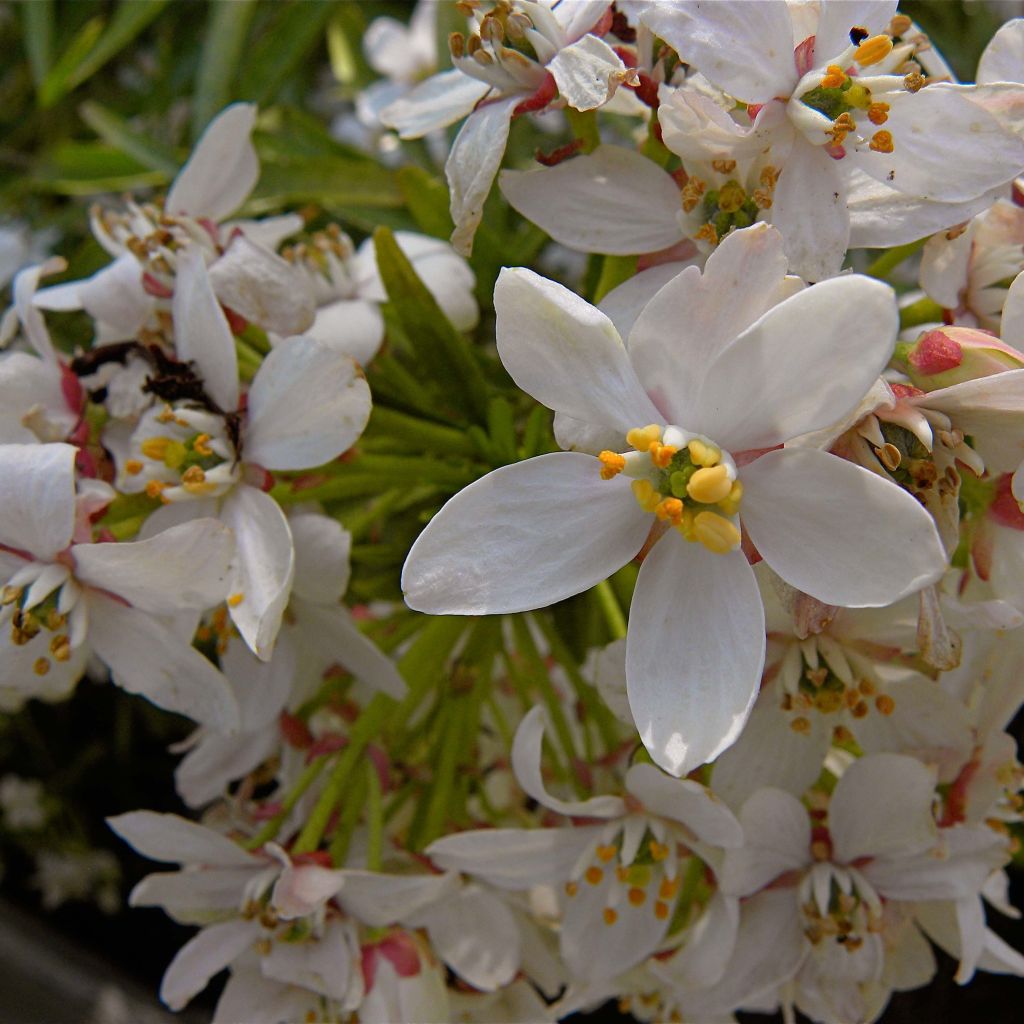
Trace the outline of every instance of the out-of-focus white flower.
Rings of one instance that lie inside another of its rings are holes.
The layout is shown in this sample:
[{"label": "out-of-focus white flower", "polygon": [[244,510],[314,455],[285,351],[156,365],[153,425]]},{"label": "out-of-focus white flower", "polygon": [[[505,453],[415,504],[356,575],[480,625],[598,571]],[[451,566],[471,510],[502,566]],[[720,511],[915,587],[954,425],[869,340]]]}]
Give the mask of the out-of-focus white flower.
[{"label": "out-of-focus white flower", "polygon": [[107,850],[69,851],[42,850],[36,858],[36,869],[31,884],[40,891],[44,909],[53,910],[70,900],[91,900],[103,911],[108,914],[116,913],[121,907],[119,888],[120,866],[115,856]]},{"label": "out-of-focus white flower", "polygon": [[0,780],[0,822],[6,828],[12,831],[33,831],[42,827],[47,817],[47,812],[43,802],[45,791],[42,782],[36,779],[25,779],[13,774],[6,774]]}]

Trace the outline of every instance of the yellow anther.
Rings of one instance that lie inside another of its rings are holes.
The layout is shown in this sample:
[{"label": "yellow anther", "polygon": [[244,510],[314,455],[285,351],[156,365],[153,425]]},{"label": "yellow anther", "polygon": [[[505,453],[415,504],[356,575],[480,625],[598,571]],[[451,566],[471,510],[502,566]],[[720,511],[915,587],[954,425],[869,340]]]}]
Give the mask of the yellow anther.
[{"label": "yellow anther", "polygon": [[821,689],[816,696],[814,702],[816,709],[825,714],[831,714],[841,709],[843,702],[843,696],[841,692],[835,690],[825,689]]},{"label": "yellow anther", "polygon": [[13,603],[19,599],[22,592],[22,588],[6,585],[0,593],[0,605],[8,605]]},{"label": "yellow anther", "polygon": [[164,436],[156,436],[144,439],[140,446],[142,454],[147,458],[162,463],[167,452],[168,447],[171,443],[171,439]]},{"label": "yellow anther", "polygon": [[832,89],[840,88],[845,82],[847,77],[842,68],[837,65],[829,65],[826,70],[826,73],[822,80],[821,85],[823,88]]},{"label": "yellow anther", "polygon": [[746,193],[742,186],[735,181],[729,181],[723,185],[719,191],[718,207],[723,212],[732,213],[740,210],[746,200]]},{"label": "yellow anther", "polygon": [[694,177],[690,177],[682,188],[681,193],[682,207],[685,212],[691,212],[699,203],[707,187],[706,183],[699,179]]},{"label": "yellow anther", "polygon": [[588,867],[584,875],[584,877],[589,884],[596,885],[602,881],[603,877],[603,872],[601,868],[593,864],[592,866]]},{"label": "yellow anther", "polygon": [[631,887],[628,893],[628,898],[630,903],[635,906],[641,906],[645,901],[646,897],[646,893],[642,888],[636,887]]},{"label": "yellow anther", "polygon": [[575,881],[570,881],[565,884],[565,893],[570,897],[574,897],[578,891],[578,885]]},{"label": "yellow anther", "polygon": [[916,93],[922,89],[926,83],[926,79],[924,75],[919,72],[910,72],[904,78],[903,83],[906,90],[911,93]]},{"label": "yellow anther", "polygon": [[716,159],[711,161],[713,169],[719,173],[728,174],[734,171],[737,165],[736,161],[732,159]]},{"label": "yellow anther", "polygon": [[659,469],[666,469],[677,451],[676,447],[669,445],[663,445],[656,442],[649,447],[649,452],[652,463]]},{"label": "yellow anther", "polygon": [[868,706],[864,701],[860,701],[855,704],[851,710],[852,715],[858,719],[866,717],[869,712]]},{"label": "yellow anther", "polygon": [[655,862],[659,862],[665,860],[670,852],[668,846],[656,841],[651,841],[650,846],[650,853],[652,858]]},{"label": "yellow anther", "polygon": [[688,449],[692,462],[696,465],[702,467],[709,467],[717,465],[721,458],[721,451],[716,447],[698,439],[689,441]]},{"label": "yellow anther", "polygon": [[687,506],[684,506],[679,520],[671,524],[689,541],[695,541],[694,524],[695,513],[693,509]]},{"label": "yellow anther", "polygon": [[679,878],[670,879],[666,877],[661,880],[658,896],[663,900],[671,900],[677,893],[680,887],[681,883]]},{"label": "yellow anther", "polygon": [[629,880],[630,874],[629,868],[620,864],[615,870],[616,876],[619,882],[625,883]]},{"label": "yellow anther", "polygon": [[733,483],[726,465],[719,463],[718,465],[698,469],[689,480],[687,484],[687,493],[693,500],[705,504],[715,504],[728,497],[731,491]]},{"label": "yellow anther", "polygon": [[617,921],[618,915],[617,911],[613,908],[607,906],[603,911],[603,918],[606,925],[611,926]]},{"label": "yellow anther", "polygon": [[705,222],[693,236],[695,240],[702,241],[714,246],[718,244],[719,238],[718,233],[714,225],[710,222]]},{"label": "yellow anther", "polygon": [[140,460],[134,459],[127,459],[124,466],[125,472],[129,475],[137,475],[143,470],[144,465]]},{"label": "yellow anther", "polygon": [[867,109],[867,115],[872,124],[876,125],[880,125],[886,122],[888,118],[889,104],[882,102],[872,102]]},{"label": "yellow anther", "polygon": [[40,657],[33,663],[33,669],[36,674],[40,676],[44,676],[50,671],[50,661],[44,657]]},{"label": "yellow anther", "polygon": [[602,464],[600,475],[603,480],[608,480],[619,474],[625,467],[625,458],[620,454],[607,450],[599,452],[598,458]]},{"label": "yellow anther", "polygon": [[206,475],[200,466],[191,466],[186,470],[181,479],[183,487],[190,493],[195,494],[203,493],[209,488],[206,484]]},{"label": "yellow anther", "polygon": [[875,684],[870,680],[865,678],[860,681],[858,687],[859,691],[866,696],[872,696],[876,694],[877,688]]},{"label": "yellow anther", "polygon": [[631,488],[638,503],[644,511],[653,513],[662,499],[661,495],[653,486],[649,480],[641,479],[632,482]]},{"label": "yellow anther", "polygon": [[71,651],[69,639],[66,635],[58,635],[53,637],[50,643],[50,651],[54,659],[61,663],[69,661]]},{"label": "yellow anther", "polygon": [[655,916],[660,920],[664,920],[668,918],[669,912],[669,906],[665,903],[661,901],[657,901],[655,904]]},{"label": "yellow anther", "polygon": [[634,428],[629,431],[626,436],[627,443],[631,445],[635,450],[648,453],[653,443],[660,442],[662,434],[662,428],[655,423],[642,428]]},{"label": "yellow anther", "polygon": [[729,520],[714,512],[708,511],[702,511],[695,516],[694,523],[694,532],[697,540],[706,548],[716,554],[726,554],[739,546],[741,538],[739,529]]},{"label": "yellow anther", "polygon": [[735,515],[738,512],[743,494],[743,484],[738,480],[734,480],[728,495],[717,503],[723,513],[729,516]]},{"label": "yellow anther", "polygon": [[759,183],[767,189],[773,189],[777,183],[779,176],[781,172],[773,166],[767,165],[760,170]]},{"label": "yellow anther", "polygon": [[853,55],[853,59],[862,67],[867,67],[878,63],[885,59],[893,49],[893,42],[889,36],[880,34],[865,40],[858,46]]},{"label": "yellow anther", "polygon": [[674,525],[681,523],[684,506],[681,500],[673,497],[665,498],[659,502],[654,511],[657,518],[662,521],[666,521]]},{"label": "yellow anther", "polygon": [[244,594],[240,592],[237,592],[230,595],[227,599],[227,604],[231,607],[237,607],[244,601]]},{"label": "yellow anther", "polygon": [[771,193],[766,190],[758,189],[752,193],[752,198],[758,209],[771,209],[773,202]]},{"label": "yellow anther", "polygon": [[811,731],[811,722],[805,717],[800,716],[793,719],[790,724],[791,729],[799,734],[808,735]]},{"label": "yellow anther", "polygon": [[875,699],[875,705],[880,714],[887,716],[890,715],[895,711],[895,702],[893,698],[886,694],[880,694]]},{"label": "yellow anther", "polygon": [[200,433],[193,441],[192,446],[194,451],[201,456],[205,457],[212,456],[214,453],[209,444],[211,440],[211,435],[204,433]]},{"label": "yellow anther", "polygon": [[617,850],[617,846],[608,844],[610,845],[599,845],[596,849],[596,854],[599,860],[606,863],[612,860],[616,856]]},{"label": "yellow anther", "polygon": [[165,405],[160,413],[156,416],[157,422],[165,423],[176,422],[176,417],[174,411],[170,405]]},{"label": "yellow anther", "polygon": [[902,14],[897,14],[892,19],[889,26],[889,31],[892,36],[903,36],[909,31],[913,24],[911,18]]},{"label": "yellow anther", "polygon": [[159,498],[166,486],[164,482],[157,480],[151,480],[147,482],[145,490],[146,494],[151,498]]},{"label": "yellow anther", "polygon": [[891,133],[885,130],[881,130],[873,134],[868,147],[873,151],[883,153],[892,153],[894,149],[893,138]]}]

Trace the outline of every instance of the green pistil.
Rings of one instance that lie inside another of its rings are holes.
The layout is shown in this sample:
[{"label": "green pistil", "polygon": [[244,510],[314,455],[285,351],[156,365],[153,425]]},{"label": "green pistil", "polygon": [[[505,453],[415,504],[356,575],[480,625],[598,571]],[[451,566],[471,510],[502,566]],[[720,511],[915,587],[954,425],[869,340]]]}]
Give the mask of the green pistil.
[{"label": "green pistil", "polygon": [[803,103],[834,121],[842,114],[857,109],[849,100],[853,98],[846,95],[853,85],[852,79],[847,78],[841,87],[834,88],[816,87],[799,98]]},{"label": "green pistil", "polygon": [[733,228],[743,228],[754,224],[758,214],[758,206],[737,181],[731,179],[720,188],[708,191],[704,196],[702,209],[705,221],[713,226],[720,239]]}]

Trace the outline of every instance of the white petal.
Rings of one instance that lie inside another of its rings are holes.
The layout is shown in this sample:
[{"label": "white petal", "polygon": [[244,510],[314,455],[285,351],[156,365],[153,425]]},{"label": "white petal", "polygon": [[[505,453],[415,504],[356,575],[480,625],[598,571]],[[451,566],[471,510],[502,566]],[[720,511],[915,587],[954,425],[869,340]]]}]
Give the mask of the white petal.
[{"label": "white petal", "polygon": [[[56,357],[53,345],[44,318],[34,303],[34,299],[40,278],[45,275],[64,268],[63,260],[51,260],[44,263],[23,269],[15,276],[12,289],[13,293],[13,310],[21,324],[24,335],[32,349],[41,357],[50,362],[55,361]],[[10,313],[4,316],[5,324]]]},{"label": "white petal", "polygon": [[283,985],[278,981],[264,978],[259,969],[234,965],[218,1001],[211,1024],[237,1024],[241,1021],[251,1024],[278,1024],[282,1021],[301,1020],[311,1011],[315,1013],[320,1001],[319,996],[309,990]]},{"label": "white petal", "polygon": [[265,359],[253,382],[248,395],[248,417],[242,445],[245,459],[272,470],[301,469],[322,465],[351,447],[366,426],[371,406],[369,388],[361,371],[352,359],[329,345],[309,337],[296,337],[275,346]]},{"label": "white petal", "polygon": [[160,989],[160,999],[171,1009],[180,1010],[196,995],[204,989],[212,978],[246,950],[260,936],[259,922],[238,919],[212,925],[203,929],[179,950],[164,974]]},{"label": "white petal", "polygon": [[897,0],[823,0],[815,33],[814,64],[824,66],[848,48],[851,43],[850,32],[853,27],[863,28],[870,36],[883,32],[888,26],[897,9]]},{"label": "white petal", "polygon": [[239,708],[226,678],[204,657],[161,621],[146,613],[96,593],[88,596],[90,617],[89,638],[98,657],[109,666],[117,684],[129,692],[142,695],[158,706],[186,716],[201,724],[207,724],[219,732],[230,733],[239,727]]},{"label": "white petal", "polygon": [[740,911],[738,900],[723,895],[720,891],[714,894],[704,911],[693,925],[682,948],[667,960],[652,962],[651,972],[677,989],[698,989],[718,982],[729,967],[729,961],[737,940]]},{"label": "white petal", "polygon": [[257,111],[256,104],[236,103],[226,108],[208,125],[188,161],[176,177],[167,196],[165,207],[169,214],[187,214],[194,218],[208,218],[215,222],[221,221],[238,208],[250,193],[259,176],[259,162],[250,137]]},{"label": "white petal", "polygon": [[1005,297],[1000,326],[1000,338],[1008,344],[1014,347],[1019,351],[1024,352],[1024,272],[1016,276]]},{"label": "white petal", "polygon": [[643,805],[647,811],[683,824],[699,839],[714,846],[726,848],[739,846],[743,840],[743,833],[734,815],[710,790],[694,781],[672,778],[652,765],[641,763],[630,767],[626,779],[626,787]]},{"label": "white petal", "polygon": [[433,843],[424,851],[438,866],[476,876],[502,889],[525,890],[541,884],[556,884],[566,881],[587,849],[600,841],[605,825],[527,830],[520,829],[492,828],[449,835]]},{"label": "white petal", "polygon": [[765,634],[762,602],[753,573],[741,551],[717,555],[672,533],[657,543],[642,565],[630,612],[626,662],[629,703],[641,738],[655,762],[674,775],[682,775],[717,756],[737,739],[756,697],[764,661]]},{"label": "white petal", "polygon": [[237,357],[233,335],[211,286],[202,252],[197,246],[190,246],[179,252],[174,296],[172,304],[177,354],[181,360],[194,362],[203,380],[206,391],[224,412],[233,412],[238,408],[239,392]]},{"label": "white petal", "polygon": [[968,285],[968,276],[975,232],[969,229],[961,232],[951,239],[945,233],[937,233],[927,240],[922,251],[919,278],[921,286],[928,296],[947,308],[954,309],[960,305],[960,294]]},{"label": "white petal", "polygon": [[234,551],[234,541],[230,530],[216,519],[204,518],[170,528],[149,539],[118,543],[78,544],[74,549],[77,579],[85,583],[117,595],[143,611],[159,614],[169,614],[188,609],[207,609],[220,602],[227,594],[230,562]]},{"label": "white petal", "polygon": [[637,319],[645,307],[661,289],[690,266],[695,265],[701,258],[695,256],[693,260],[659,264],[636,274],[606,294],[597,306],[610,320],[621,338],[628,338]]},{"label": "white petal", "polygon": [[290,592],[294,571],[294,553],[288,521],[275,501],[263,492],[247,485],[238,485],[224,501],[221,518],[234,531],[236,548],[231,596],[241,594],[241,601],[229,606],[232,619],[247,644],[263,660],[270,658]]},{"label": "white petal", "polygon": [[821,281],[838,274],[849,242],[850,220],[847,204],[847,186],[840,162],[831,158],[823,147],[811,145],[798,134],[783,168],[772,197],[771,220],[783,235],[792,273],[811,281]]},{"label": "white petal", "polygon": [[74,526],[75,504],[75,448],[63,443],[45,444],[0,444],[0,544],[21,551],[25,551],[44,561],[49,561],[70,544]]},{"label": "white petal", "polygon": [[235,221],[228,221],[221,224],[221,237],[230,238],[236,230],[243,232],[251,241],[274,251],[287,238],[298,233],[304,228],[305,222],[300,214],[284,214],[253,220],[243,219]]},{"label": "white petal", "polygon": [[233,239],[225,252],[209,269],[210,284],[219,301],[246,319],[269,331],[286,336],[301,334],[314,323],[315,303],[313,290],[305,276],[290,263],[244,234],[239,234]]},{"label": "white petal", "polygon": [[638,315],[628,338],[629,355],[640,377],[673,422],[690,425],[709,369],[717,357],[774,304],[787,271],[780,233],[765,224],[730,233],[708,259],[703,274],[695,267],[688,268],[665,284]]},{"label": "white petal", "polygon": [[471,112],[475,106],[490,90],[490,85],[453,69],[428,78],[411,92],[384,109],[380,116],[383,124],[398,131],[403,139],[417,138],[431,131],[452,124]]},{"label": "white petal", "polygon": [[436,901],[450,898],[459,885],[458,877],[454,874],[397,876],[369,871],[345,869],[344,883],[336,899],[344,910],[366,924],[375,927],[393,924]]},{"label": "white petal", "polygon": [[604,314],[568,289],[524,268],[505,269],[501,272],[495,289],[496,331],[498,351],[504,365],[519,386],[548,407],[582,421],[617,428],[623,436],[634,427],[661,421],[658,411],[644,392],[625,348],[612,323]]},{"label": "white petal", "polygon": [[273,844],[269,844],[275,856],[287,862],[274,884],[271,896],[271,907],[286,921],[311,915],[324,906],[327,900],[336,895],[345,883],[344,872],[327,868],[317,864],[291,864],[283,850]]},{"label": "white petal", "polygon": [[515,96],[509,99],[501,99],[478,108],[467,118],[453,144],[446,165],[446,174],[450,195],[450,214],[455,227],[451,237],[452,246],[461,254],[468,256],[472,250],[473,237],[482,218],[484,205],[504,155],[512,114],[522,97]]},{"label": "white petal", "polygon": [[654,162],[626,147],[603,145],[588,155],[575,157],[553,167],[527,171],[503,171],[499,178],[500,187],[510,205],[560,243],[573,250],[610,254],[653,253],[679,242],[685,236],[676,218],[680,208],[679,189],[672,177]]},{"label": "white petal", "polygon": [[338,352],[348,355],[361,365],[366,366],[377,353],[384,338],[384,322],[378,304],[360,299],[333,302],[318,309],[313,323],[306,335],[334,348]]},{"label": "white petal", "polygon": [[334,518],[316,513],[300,513],[289,516],[295,556],[294,594],[308,601],[326,604],[335,604],[343,597],[348,585],[350,570],[349,562],[352,540],[351,534]]},{"label": "white petal", "polygon": [[543,607],[583,591],[605,579],[638,553],[649,531],[652,519],[638,507],[628,483],[620,477],[606,482],[600,479],[599,464],[592,456],[569,452],[548,454],[493,471],[452,497],[415,542],[403,567],[402,584],[408,606],[435,614],[494,614]]},{"label": "white petal", "polygon": [[810,862],[811,827],[807,811],[797,798],[781,790],[763,788],[756,791],[743,805],[738,817],[747,841],[742,848],[727,851],[720,874],[721,891],[734,896],[749,896],[788,871],[805,868]]},{"label": "white petal", "polygon": [[834,858],[838,863],[850,863],[861,857],[908,857],[934,846],[936,835],[932,806],[936,781],[934,771],[912,757],[887,753],[866,756],[854,762],[841,777],[832,795],[829,812],[829,826],[832,838]]},{"label": "white petal", "polygon": [[[343,605],[332,608],[317,608],[323,628],[330,628],[330,634],[326,641],[334,652],[336,662],[362,682],[396,699],[403,699],[408,689],[393,660],[380,650],[370,638],[360,631],[348,610]],[[303,605],[299,614],[308,621],[310,609]]]},{"label": "white petal", "polygon": [[560,49],[548,65],[548,69],[554,77],[561,97],[572,107],[580,111],[588,111],[601,106],[609,100],[614,93],[619,80],[612,76],[625,70],[625,66],[621,59],[607,43],[593,35],[587,34],[578,41]]},{"label": "white petal", "polygon": [[826,603],[848,607],[881,607],[939,580],[945,568],[945,555],[932,519],[913,497],[886,479],[825,452],[796,448],[770,452],[743,468],[743,523],[752,541],[770,567],[794,587]]},{"label": "white petal", "polygon": [[541,772],[542,746],[546,720],[544,708],[538,705],[532,708],[523,719],[517,730],[511,753],[512,768],[518,782],[527,795],[549,809],[568,816],[607,818],[617,817],[625,813],[625,805],[619,796],[597,796],[581,801],[564,801],[553,796],[546,789]]},{"label": "white petal", "polygon": [[0,355],[0,444],[37,444],[41,438],[32,427],[39,413],[45,424],[42,431],[44,441],[51,429],[59,438],[70,434],[78,422],[78,413],[71,410],[65,397],[63,371],[59,365],[24,351],[15,351]]},{"label": "white petal", "polygon": [[[888,361],[898,328],[898,313],[893,292],[886,284],[856,275],[829,280],[797,293],[774,307],[723,351],[706,372],[706,379],[686,422],[688,429],[700,431],[733,451],[773,447],[801,434],[828,426],[857,406]],[[858,339],[856,346],[849,343],[850,336]]]},{"label": "white petal", "polygon": [[259,859],[222,834],[178,815],[141,810],[106,818],[107,824],[140,854],[153,860],[184,864],[255,867],[260,863]]},{"label": "white petal", "polygon": [[681,8],[674,4],[652,5],[644,10],[640,18],[654,33],[674,48],[685,62],[693,65],[717,87],[744,103],[764,103],[777,96],[789,96],[797,80],[792,23],[785,0],[760,0],[755,4],[703,3]]},{"label": "white petal", "polygon": [[175,790],[189,808],[200,808],[226,794],[230,784],[253,771],[266,761],[280,753],[281,739],[276,724],[253,733],[243,733],[237,736],[224,736],[207,732],[179,763],[174,774]]},{"label": "white petal", "polygon": [[357,956],[349,943],[348,930],[343,924],[328,928],[321,937],[293,943],[275,942],[269,954],[261,959],[261,971],[265,977],[337,1000],[344,999],[348,990],[351,972],[358,967]]},{"label": "white petal", "polygon": [[986,46],[979,62],[976,78],[976,83],[1009,82],[1020,83],[1024,74],[1024,18],[1015,18],[1003,24]]}]

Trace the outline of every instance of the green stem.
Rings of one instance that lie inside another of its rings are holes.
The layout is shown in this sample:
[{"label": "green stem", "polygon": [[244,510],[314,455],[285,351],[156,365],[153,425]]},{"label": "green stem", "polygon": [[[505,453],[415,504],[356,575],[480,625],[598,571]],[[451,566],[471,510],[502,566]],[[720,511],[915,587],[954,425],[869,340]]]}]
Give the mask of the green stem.
[{"label": "green stem", "polygon": [[900,309],[900,325],[901,329],[917,326],[927,323],[943,323],[944,309],[940,304],[926,296]]},{"label": "green stem", "polygon": [[886,279],[889,273],[905,260],[919,251],[928,239],[923,238],[916,241],[889,249],[880,254],[868,267],[865,272],[869,276],[881,279]]},{"label": "green stem", "polygon": [[240,338],[236,337],[235,342],[239,371],[241,377],[246,380],[251,380],[259,370],[262,364],[262,355]]},{"label": "green stem", "polygon": [[565,107],[565,114],[574,137],[581,140],[583,144],[582,153],[592,153],[601,143],[596,114],[595,110],[585,111],[578,111],[571,107]]},{"label": "green stem", "polygon": [[627,633],[627,622],[609,581],[605,580],[597,584],[594,589],[609,629],[615,639],[623,639]]},{"label": "green stem", "polygon": [[636,274],[637,268],[637,256],[604,255],[601,270],[592,301],[597,304],[612,290]]},{"label": "green stem", "polygon": [[383,838],[383,808],[381,784],[376,764],[372,760],[368,760],[366,765],[367,791],[366,809],[368,830],[367,853],[367,869],[380,872],[382,864]]},{"label": "green stem", "polygon": [[281,810],[265,823],[259,831],[242,845],[249,850],[258,849],[276,836],[285,819],[314,781],[318,778],[330,755],[321,755],[304,768],[295,785],[283,802]]},{"label": "green stem", "polygon": [[415,451],[434,451],[447,456],[457,455],[474,459],[477,453],[474,445],[467,437],[464,431],[432,422],[425,419],[381,406],[374,406],[369,430],[372,434],[378,428],[391,439],[397,439]]},{"label": "green stem", "polygon": [[343,805],[329,847],[331,862],[337,867],[344,866],[351,840],[366,802],[368,782],[365,775],[357,774],[352,785],[346,790]]}]

